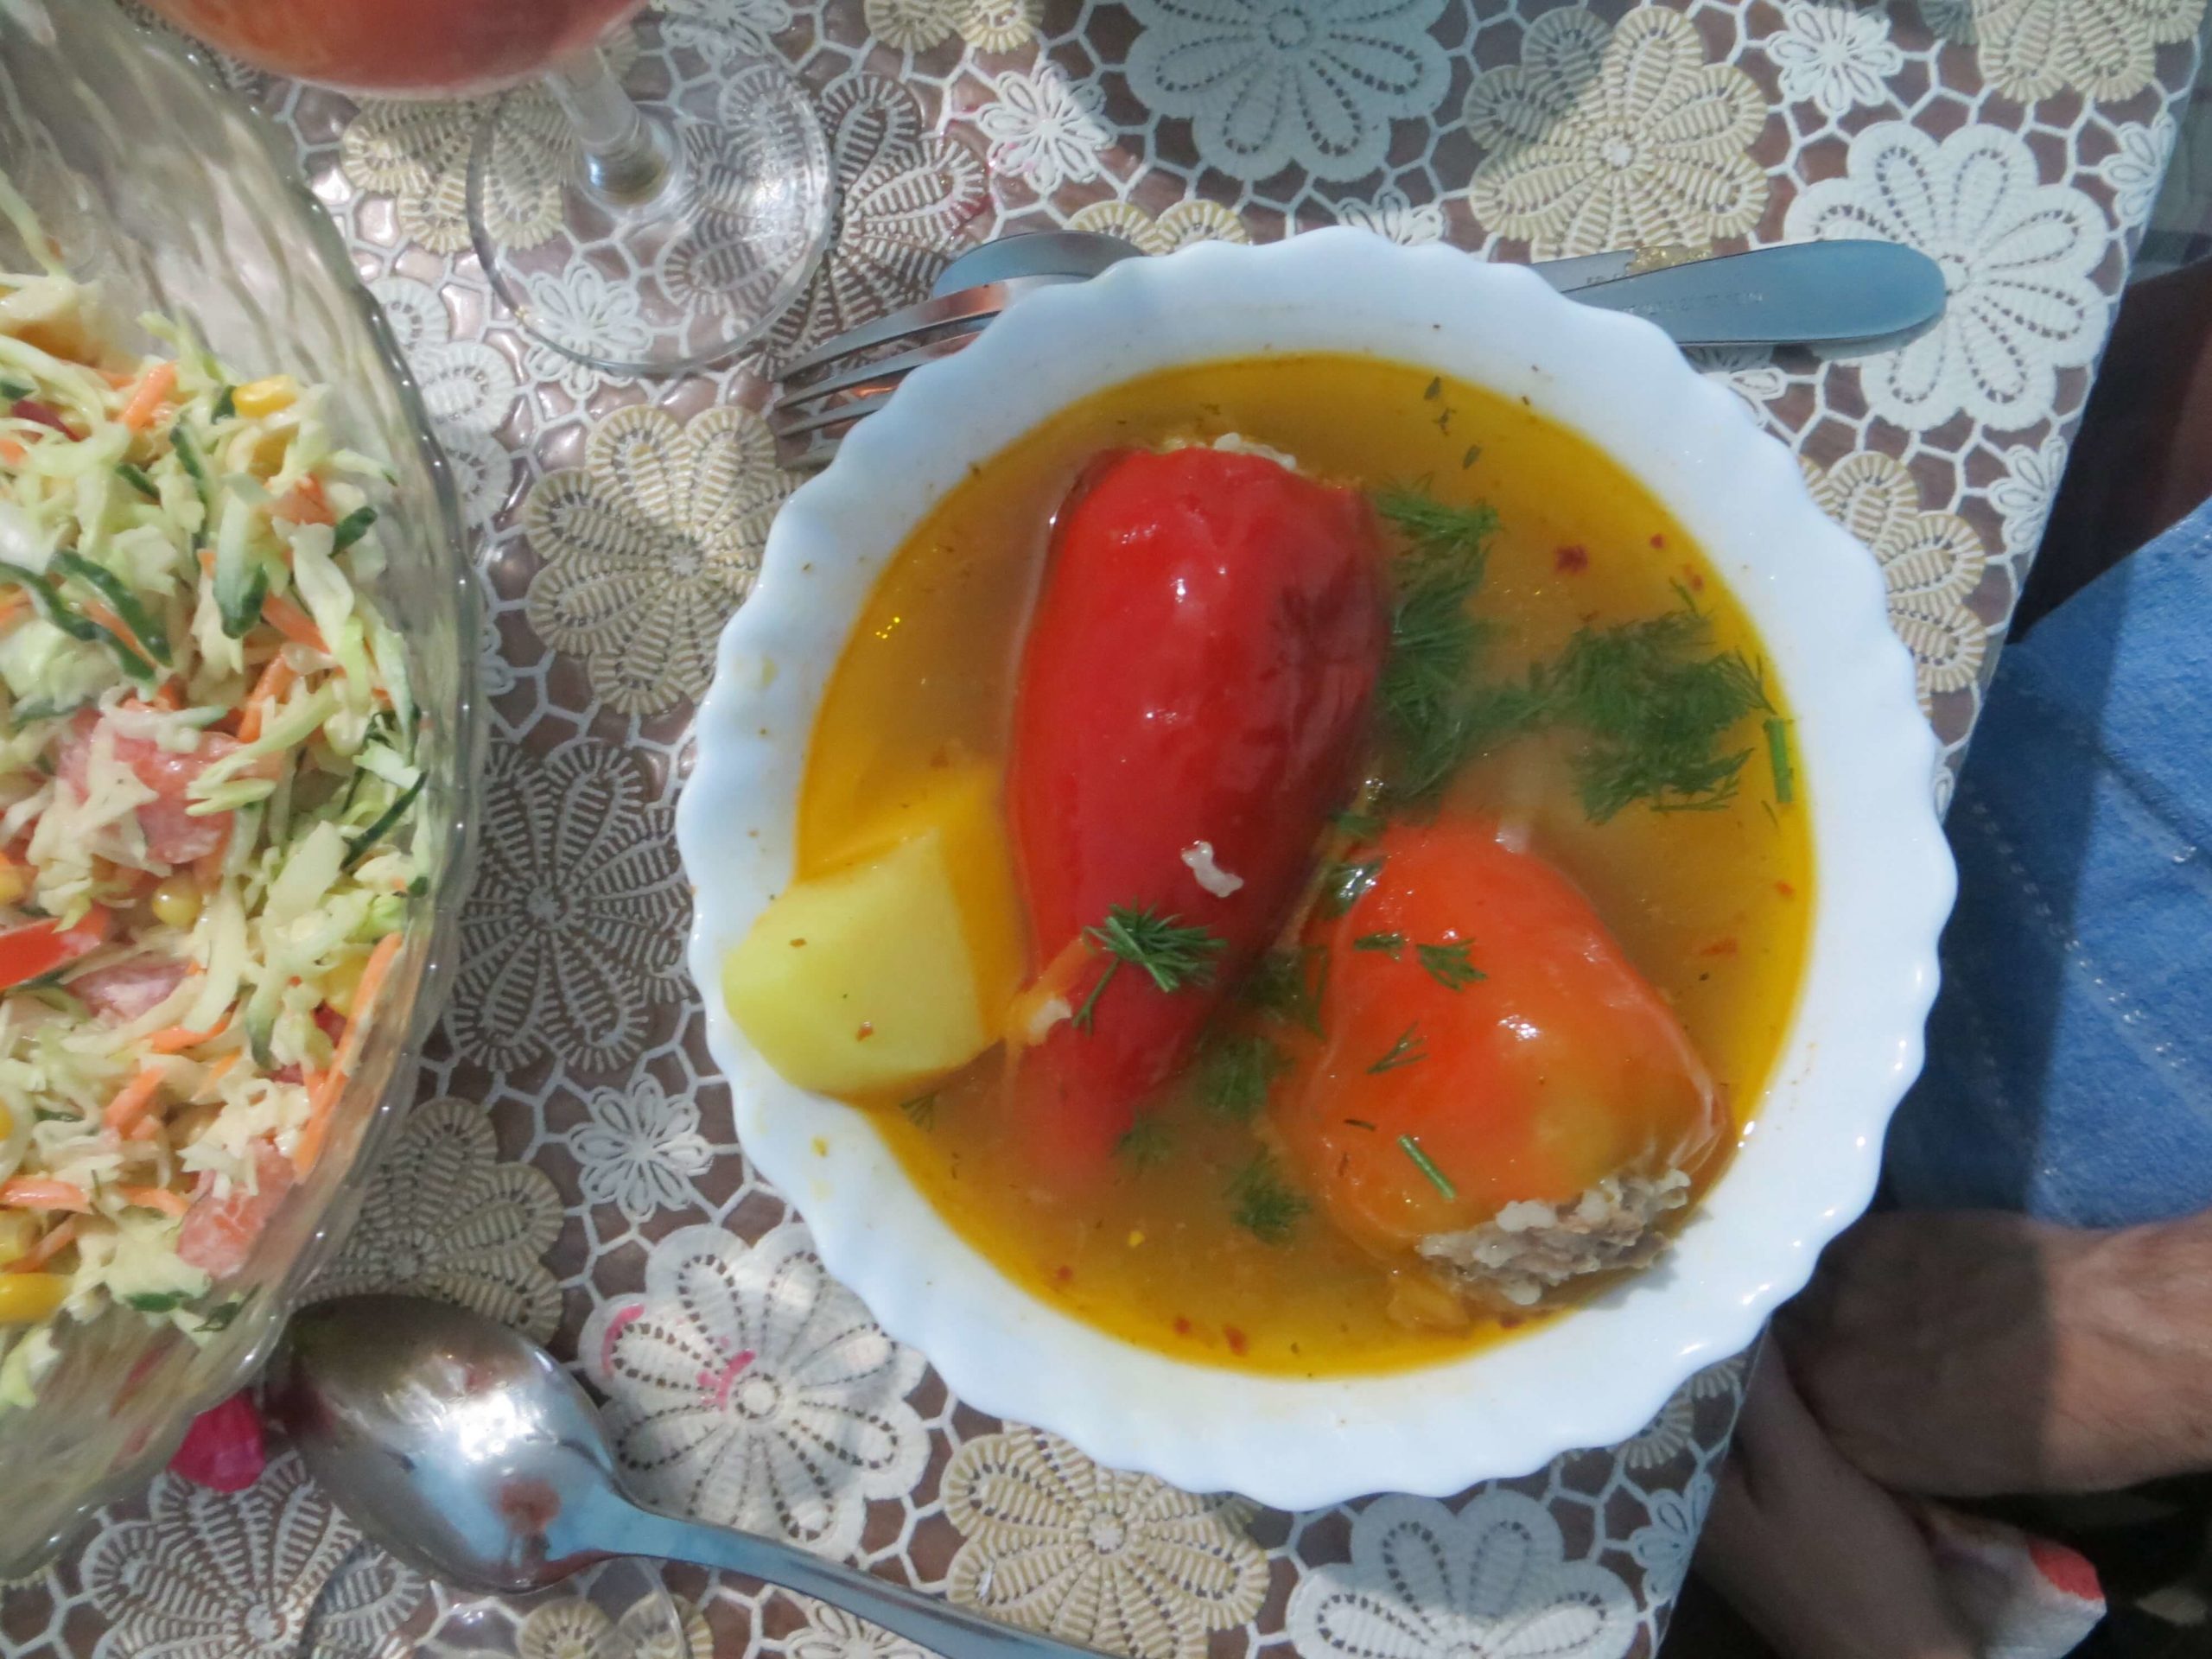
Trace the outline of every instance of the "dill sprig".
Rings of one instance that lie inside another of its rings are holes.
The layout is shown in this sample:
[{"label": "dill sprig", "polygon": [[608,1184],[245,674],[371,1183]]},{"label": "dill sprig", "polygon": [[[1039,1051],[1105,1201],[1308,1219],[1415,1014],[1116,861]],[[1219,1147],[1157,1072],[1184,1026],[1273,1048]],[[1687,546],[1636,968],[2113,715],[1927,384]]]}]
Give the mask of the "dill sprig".
[{"label": "dill sprig", "polygon": [[1320,906],[1324,914],[1333,917],[1342,916],[1375,885],[1385,861],[1380,856],[1364,861],[1339,860],[1325,868],[1320,877]]},{"label": "dill sprig", "polygon": [[1325,946],[1307,945],[1272,950],[1262,957],[1245,982],[1241,994],[1247,1003],[1267,1018],[1304,1027],[1317,1037],[1321,1035],[1319,1008],[1328,975],[1328,956]]},{"label": "dill sprig", "polygon": [[1384,954],[1392,961],[1399,961],[1407,941],[1404,934],[1395,932],[1374,932],[1357,937],[1354,941],[1354,950]]},{"label": "dill sprig", "polygon": [[916,1128],[925,1132],[934,1129],[936,1122],[938,1096],[932,1091],[913,1096],[899,1103],[899,1109]]},{"label": "dill sprig", "polygon": [[1463,941],[1417,945],[1414,951],[1421,966],[1445,988],[1455,992],[1487,977],[1483,971],[1472,966],[1470,945]]},{"label": "dill sprig", "polygon": [[1497,514],[1486,505],[1459,506],[1436,500],[1416,488],[1395,487],[1377,492],[1373,499],[1378,513],[1402,537],[1404,546],[1392,563],[1389,653],[1378,685],[1378,699],[1386,720],[1403,732],[1434,718],[1465,684],[1484,630],[1466,607],[1484,576],[1488,542],[1497,528]]},{"label": "dill sprig", "polygon": [[1789,805],[1794,800],[1794,772],[1789,740],[1789,721],[1778,716],[1770,716],[1764,721],[1776,802],[1783,805]]},{"label": "dill sprig", "polygon": [[1164,1163],[1173,1153],[1173,1135],[1166,1122],[1157,1114],[1140,1118],[1116,1141],[1115,1153],[1135,1169],[1142,1170]]},{"label": "dill sprig", "polygon": [[1360,807],[1351,807],[1332,815],[1331,821],[1334,828],[1354,842],[1370,841],[1380,834],[1385,823],[1380,814]]},{"label": "dill sprig", "polygon": [[1425,1039],[1420,1033],[1417,1021],[1409,1025],[1384,1055],[1366,1069],[1370,1075],[1381,1075],[1401,1067],[1416,1063],[1427,1058]]},{"label": "dill sprig", "polygon": [[1531,684],[1548,718],[1580,727],[1590,741],[1574,761],[1582,806],[1592,822],[1605,823],[1633,802],[1643,801],[1659,810],[1712,810],[1732,799],[1750,750],[1722,747],[1727,732],[1751,712],[1771,709],[1760,672],[1738,652],[1709,652],[1710,623],[1691,601],[1679,610],[1609,627],[1580,629],[1554,663],[1531,674]]},{"label": "dill sprig", "polygon": [[1243,1122],[1254,1117],[1265,1104],[1270,1087],[1288,1066],[1288,1059],[1277,1046],[1261,1034],[1216,1033],[1205,1041],[1197,1055],[1192,1070],[1193,1085],[1199,1103],[1214,1116]]},{"label": "dill sprig", "polygon": [[1266,1243],[1284,1243],[1310,1206],[1306,1198],[1285,1182],[1272,1156],[1263,1149],[1233,1176],[1227,1191],[1232,1205],[1231,1219]]},{"label": "dill sprig", "polygon": [[1089,1030],[1097,1000],[1122,963],[1142,969],[1162,994],[1173,994],[1190,986],[1204,986],[1211,981],[1215,958],[1225,946],[1225,941],[1202,925],[1184,925],[1177,915],[1161,915],[1151,906],[1114,906],[1103,923],[1085,928],[1084,934],[1093,946],[1109,959],[1072,1020],[1078,1029]]},{"label": "dill sprig", "polygon": [[1458,1192],[1454,1185],[1421,1146],[1417,1139],[1410,1134],[1402,1134],[1398,1138],[1398,1144],[1414,1165],[1447,1201],[1457,1200]]}]

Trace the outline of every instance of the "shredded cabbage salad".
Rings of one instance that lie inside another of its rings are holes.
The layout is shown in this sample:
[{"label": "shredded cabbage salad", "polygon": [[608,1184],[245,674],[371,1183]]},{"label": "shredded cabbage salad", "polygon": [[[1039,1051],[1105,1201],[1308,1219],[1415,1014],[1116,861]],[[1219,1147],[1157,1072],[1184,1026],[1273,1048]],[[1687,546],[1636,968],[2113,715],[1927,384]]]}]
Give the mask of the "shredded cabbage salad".
[{"label": "shredded cabbage salad", "polygon": [[[385,563],[365,487],[389,480],[381,464],[336,445],[321,416],[324,391],[281,374],[241,381],[177,327],[142,320],[169,353],[145,359],[114,349],[92,294],[58,270],[0,276],[0,1408],[28,1403],[56,1352],[55,1322],[122,1304],[202,1338],[238,1311],[222,1293],[276,1205],[315,1162],[423,876],[410,850],[423,774],[415,760],[416,719],[402,640],[365,592]],[[3,179],[0,211],[44,247]]]}]

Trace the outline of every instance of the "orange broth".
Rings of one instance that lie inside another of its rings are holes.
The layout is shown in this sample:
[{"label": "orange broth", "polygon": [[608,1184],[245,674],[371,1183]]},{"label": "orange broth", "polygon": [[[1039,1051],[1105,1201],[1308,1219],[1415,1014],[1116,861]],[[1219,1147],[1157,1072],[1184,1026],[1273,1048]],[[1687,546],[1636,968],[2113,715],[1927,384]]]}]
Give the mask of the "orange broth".
[{"label": "orange broth", "polygon": [[[1352,485],[1419,480],[1440,500],[1491,504],[1501,520],[1473,610],[1497,627],[1486,667],[1507,673],[1555,653],[1580,624],[1622,622],[1675,607],[1682,583],[1713,621],[1714,646],[1759,656],[1750,624],[1688,537],[1643,487],[1581,436],[1509,398],[1408,366],[1363,358],[1314,354],[1216,363],[1165,372],[1116,387],[1069,409],[969,474],[908,539],[880,580],[828,688],[815,731],[798,814],[798,874],[817,876],[878,838],[886,816],[951,760],[1004,760],[1023,628],[1042,575],[1052,517],[1080,468],[1102,449],[1239,435],[1290,454],[1309,474]],[[1282,1375],[1370,1372],[1438,1361],[1488,1342],[1532,1318],[1471,1313],[1461,1329],[1410,1329],[1390,1314],[1391,1272],[1309,1213],[1285,1243],[1267,1244],[1234,1225],[1224,1189],[1253,1154],[1255,1128],[1173,1108],[1173,1156],[1147,1168],[1122,1168],[1084,1206],[1033,1191],[1011,1155],[1001,1114],[1022,1109],[999,1047],[949,1081],[911,1118],[888,1102],[865,1103],[914,1182],[971,1244],[1029,1292],[1129,1341],[1188,1358]],[[1682,1020],[1741,1122],[1774,1068],[1802,977],[1813,872],[1802,779],[1792,804],[1778,804],[1756,721],[1742,790],[1720,810],[1661,813],[1633,805],[1602,826],[1585,821],[1562,754],[1545,739],[1524,739],[1462,771],[1441,809],[1532,817],[1534,850],[1568,873]]]}]

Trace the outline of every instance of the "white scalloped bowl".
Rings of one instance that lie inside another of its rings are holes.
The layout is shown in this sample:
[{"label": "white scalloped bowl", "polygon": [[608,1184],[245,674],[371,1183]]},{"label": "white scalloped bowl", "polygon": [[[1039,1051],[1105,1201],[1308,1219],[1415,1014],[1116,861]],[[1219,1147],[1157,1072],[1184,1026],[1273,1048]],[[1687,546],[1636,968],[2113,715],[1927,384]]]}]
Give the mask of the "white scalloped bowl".
[{"label": "white scalloped bowl", "polygon": [[[1936,753],[1872,556],[1817,510],[1789,454],[1647,322],[1571,303],[1527,271],[1343,229],[1257,248],[1210,245],[1118,265],[1089,283],[1029,297],[958,355],[918,372],[786,505],[772,528],[758,588],[724,632],[677,830],[696,899],[690,957],[746,1153],[804,1214],[829,1270],[855,1290],[889,1332],[924,1351],[957,1395],[979,1409],[1057,1432],[1103,1464],[1297,1510],[1390,1490],[1438,1497],[1635,1434],[1694,1370],[1742,1351],[1872,1193],[1886,1121],[1916,1071],[1955,875],[1930,800]],[[868,592],[909,531],[967,472],[1065,406],[1110,385],[1188,362],[1320,349],[1395,359],[1516,396],[1592,439],[1649,488],[1698,540],[1753,619],[1792,708],[1817,861],[1809,965],[1791,1031],[1745,1143],[1662,1262],[1565,1319],[1469,1357],[1408,1372],[1300,1382],[1189,1363],[1120,1341],[1029,1295],[962,1240],[911,1184],[864,1113],[785,1084],[752,1050],[723,1008],[719,964],[791,873],[796,802],[817,702]]]}]

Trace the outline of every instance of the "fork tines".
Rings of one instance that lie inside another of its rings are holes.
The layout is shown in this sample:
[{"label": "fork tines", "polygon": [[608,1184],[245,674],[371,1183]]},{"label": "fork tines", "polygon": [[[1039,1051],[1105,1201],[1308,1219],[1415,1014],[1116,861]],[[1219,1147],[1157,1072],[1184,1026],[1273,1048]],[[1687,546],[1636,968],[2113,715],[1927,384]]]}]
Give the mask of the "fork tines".
[{"label": "fork tines", "polygon": [[1030,276],[984,284],[902,308],[835,337],[786,365],[781,393],[769,408],[767,419],[782,465],[794,468],[826,464],[851,426],[883,404],[899,381],[918,366],[957,352],[1008,304],[1027,292],[1079,277]]}]

